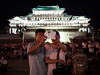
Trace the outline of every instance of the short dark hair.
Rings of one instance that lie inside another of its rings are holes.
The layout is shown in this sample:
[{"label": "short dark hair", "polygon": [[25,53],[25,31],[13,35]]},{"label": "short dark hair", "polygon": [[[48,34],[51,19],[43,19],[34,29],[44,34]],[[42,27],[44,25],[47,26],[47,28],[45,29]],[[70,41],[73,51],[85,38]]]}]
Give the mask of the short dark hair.
[{"label": "short dark hair", "polygon": [[39,32],[43,32],[44,34],[45,30],[43,29],[38,29],[35,31],[35,35],[39,34],[37,33]]},{"label": "short dark hair", "polygon": [[60,36],[59,32],[55,30],[52,31],[55,31],[58,36]]}]

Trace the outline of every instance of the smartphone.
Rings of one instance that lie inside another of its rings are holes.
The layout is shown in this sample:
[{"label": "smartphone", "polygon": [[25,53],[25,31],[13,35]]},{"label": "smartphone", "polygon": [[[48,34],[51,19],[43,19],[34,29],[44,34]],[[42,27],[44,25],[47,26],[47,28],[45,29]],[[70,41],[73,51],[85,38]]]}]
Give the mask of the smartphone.
[{"label": "smartphone", "polygon": [[44,33],[45,37],[46,35],[48,39],[57,39],[55,38],[56,32],[54,31],[47,31]]}]

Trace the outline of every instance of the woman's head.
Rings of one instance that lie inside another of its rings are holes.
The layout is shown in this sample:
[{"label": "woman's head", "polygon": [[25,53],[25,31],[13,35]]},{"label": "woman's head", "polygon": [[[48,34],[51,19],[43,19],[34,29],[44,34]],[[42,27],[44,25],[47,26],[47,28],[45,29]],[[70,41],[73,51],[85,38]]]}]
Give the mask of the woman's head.
[{"label": "woman's head", "polygon": [[69,64],[73,61],[72,60],[71,57],[66,57],[66,63]]},{"label": "woman's head", "polygon": [[54,30],[52,31],[55,31],[58,36],[60,37],[60,35],[58,31]]}]

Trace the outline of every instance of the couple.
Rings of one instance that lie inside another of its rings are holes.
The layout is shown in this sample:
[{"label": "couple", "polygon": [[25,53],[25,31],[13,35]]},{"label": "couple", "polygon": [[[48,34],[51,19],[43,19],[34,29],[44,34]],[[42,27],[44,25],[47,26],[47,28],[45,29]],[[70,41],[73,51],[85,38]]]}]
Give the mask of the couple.
[{"label": "couple", "polygon": [[[55,41],[55,39],[51,39],[53,43],[50,47],[51,48],[47,48],[47,50],[43,45],[46,40],[47,39],[44,39],[48,37],[44,36],[45,30],[43,29],[37,29],[35,33],[36,41],[32,43],[29,43],[27,49],[28,56],[29,60],[30,74],[31,75],[53,75],[52,70],[56,68],[56,63],[59,62],[60,64],[64,64],[65,62],[65,58],[66,46],[61,43],[60,41],[60,37],[59,32],[55,31],[56,33],[56,37],[55,35],[56,39]],[[59,60],[57,60],[57,52],[59,46],[61,48],[59,56]],[[45,63],[49,65],[46,67]]]}]

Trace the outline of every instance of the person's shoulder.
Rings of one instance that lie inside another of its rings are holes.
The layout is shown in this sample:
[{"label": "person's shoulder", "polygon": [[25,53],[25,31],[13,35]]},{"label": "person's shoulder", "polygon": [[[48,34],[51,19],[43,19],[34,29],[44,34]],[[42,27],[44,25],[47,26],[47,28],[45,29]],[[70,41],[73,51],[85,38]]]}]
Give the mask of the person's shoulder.
[{"label": "person's shoulder", "polygon": [[32,42],[27,45],[33,45],[37,43],[34,42]]}]

